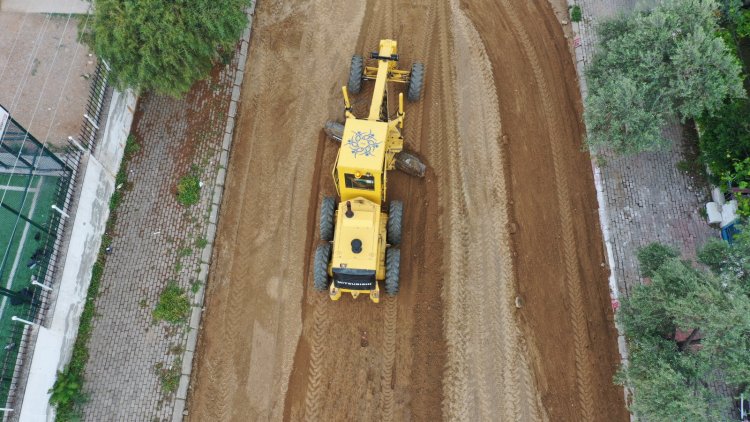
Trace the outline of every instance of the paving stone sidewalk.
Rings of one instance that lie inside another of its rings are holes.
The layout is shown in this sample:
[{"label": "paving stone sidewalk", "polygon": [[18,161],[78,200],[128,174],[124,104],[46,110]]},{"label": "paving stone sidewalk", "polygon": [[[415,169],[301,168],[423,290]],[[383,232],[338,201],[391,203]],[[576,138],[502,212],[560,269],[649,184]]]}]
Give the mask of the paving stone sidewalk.
[{"label": "paving stone sidewalk", "polygon": [[[619,293],[627,296],[632,287],[640,282],[636,254],[638,248],[655,241],[671,244],[680,248],[685,256],[694,258],[696,249],[709,239],[719,235],[718,230],[709,226],[699,211],[710,198],[710,188],[703,182],[678,168],[680,164],[688,158],[695,136],[676,122],[665,129],[665,135],[674,142],[670,151],[645,153],[623,157],[606,157],[600,168],[604,195],[607,211],[607,221],[614,260],[611,264],[615,272]],[[593,26],[604,18],[631,11],[636,5],[636,0],[574,0],[582,9],[584,21],[577,27],[576,57],[580,75],[585,66],[591,62],[596,44],[596,38]],[[586,93],[585,81],[582,77],[582,92]]]},{"label": "paving stone sidewalk", "polygon": [[[183,99],[147,94],[140,97],[131,132],[142,148],[128,164],[128,182],[118,188],[124,190],[124,197],[118,209],[113,231],[107,234],[112,237],[112,253],[108,256],[101,284],[89,347],[90,357],[85,370],[85,392],[90,397],[84,408],[84,419],[92,421],[178,421],[182,418],[203,299],[204,288],[216,225],[247,51],[250,29],[247,28],[230,64],[216,69],[208,80],[196,84]],[[165,287],[173,281],[186,292],[191,304],[191,312],[183,323],[155,322],[152,313]],[[192,172],[199,175],[202,185],[199,203],[188,207],[178,204],[176,197],[176,186],[180,178]]]}]

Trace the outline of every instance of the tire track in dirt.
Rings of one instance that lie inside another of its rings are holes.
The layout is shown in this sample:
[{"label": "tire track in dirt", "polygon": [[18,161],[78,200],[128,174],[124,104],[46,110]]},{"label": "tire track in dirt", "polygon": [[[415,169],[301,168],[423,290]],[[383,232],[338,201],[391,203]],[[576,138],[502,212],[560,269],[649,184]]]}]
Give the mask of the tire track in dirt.
[{"label": "tire track in dirt", "polygon": [[321,384],[323,376],[323,368],[322,368],[325,349],[324,343],[326,334],[330,328],[329,320],[324,301],[329,299],[323,295],[315,295],[314,299],[313,332],[311,340],[311,347],[305,403],[304,420],[309,421],[315,421],[320,420],[320,405],[322,400],[321,393],[322,393]]},{"label": "tire track in dirt", "polygon": [[[570,192],[568,185],[567,174],[563,169],[561,143],[555,141],[556,137],[563,132],[560,126],[559,118],[553,110],[548,96],[542,94],[541,99],[543,108],[551,124],[548,129],[553,161],[553,169],[562,229],[563,254],[565,269],[565,282],[569,296],[569,300],[571,307],[571,320],[573,328],[575,351],[576,381],[578,392],[578,401],[583,420],[590,421],[594,420],[593,401],[590,388],[591,374],[588,351],[589,347],[585,314],[585,307],[583,303],[576,253],[577,248],[574,231],[572,211],[569,200]],[[512,2],[505,0],[500,0],[509,13],[508,14],[513,31],[523,47],[523,51],[531,66],[535,81],[541,92],[549,92],[546,80],[542,72],[539,59],[526,31],[518,18]]]},{"label": "tire track in dirt", "polygon": [[[499,135],[499,121],[493,119],[487,120],[481,119],[480,129],[476,126],[478,122],[472,119],[477,114],[467,115],[470,109],[473,113],[482,112],[482,107],[477,103],[487,100],[477,85],[488,86],[484,77],[487,70],[483,68],[477,73],[472,59],[478,59],[480,66],[484,63],[481,56],[481,48],[470,34],[467,21],[458,8],[455,1],[451,1],[451,25],[454,29],[454,59],[456,63],[473,64],[463,66],[461,71],[456,70],[456,80],[453,85],[457,91],[457,103],[456,112],[458,124],[458,141],[452,145],[452,149],[458,148],[457,163],[458,167],[463,170],[466,162],[461,145],[470,140],[483,139],[479,136],[487,135],[491,138]],[[470,327],[484,322],[479,319],[486,314],[485,306],[491,303],[495,309],[501,309],[500,313],[490,314],[490,318],[494,323],[489,325],[497,328],[500,335],[493,336],[488,329],[472,339],[472,349],[480,348],[489,343],[493,345],[494,350],[503,351],[503,358],[494,357],[490,354],[481,354],[470,359],[481,359],[481,366],[494,368],[494,374],[504,374],[506,366],[504,358],[508,356],[507,347],[510,343],[501,341],[505,339],[512,341],[507,335],[509,328],[507,324],[498,323],[496,316],[505,314],[493,293],[489,293],[485,298],[479,297],[476,283],[482,283],[478,280],[463,280],[462,284],[467,284],[464,294],[471,292],[474,312],[469,312]],[[477,394],[480,404],[476,411],[480,420],[489,420],[492,413],[492,397],[489,384],[492,378],[486,375],[475,378],[478,385]],[[478,244],[491,245],[489,230],[479,232]],[[518,420],[511,410],[516,403],[505,410],[504,417],[513,416]],[[471,214],[464,203],[462,213],[469,220]],[[505,386],[501,385],[500,398],[506,393]],[[485,168],[483,164],[477,167]],[[474,259],[478,258],[475,254]]]},{"label": "tire track in dirt", "polygon": [[[233,387],[237,381],[235,372],[231,371],[226,355],[218,355],[215,361],[209,361],[206,366],[208,385],[206,397],[207,406],[199,408],[201,414],[199,419],[227,420],[231,410],[230,397],[226,392]],[[232,312],[215,317],[220,320],[219,329],[224,340],[224,346],[228,351],[237,347],[235,332],[240,329],[241,317]],[[227,291],[216,291],[227,281],[215,273],[208,285],[208,295],[221,296],[221,301],[229,303],[226,308],[236,310],[243,306],[241,295],[234,295]],[[237,169],[240,173],[237,178],[227,183],[240,183],[240,191],[245,191],[249,166]],[[229,257],[225,257],[226,263],[225,267],[228,274],[236,269],[235,263],[246,262],[248,251],[244,250],[239,261]],[[228,244],[237,242],[238,231],[234,231],[228,237]],[[210,309],[204,318],[209,319],[212,311]],[[221,249],[215,255],[222,254]],[[236,219],[242,219],[238,215]]]},{"label": "tire track in dirt", "polygon": [[393,379],[393,372],[395,356],[396,342],[397,316],[397,304],[395,298],[386,296],[384,302],[384,307],[383,362],[381,376],[381,420],[386,421],[392,421],[394,417],[394,402]]},{"label": "tire track in dirt", "polygon": [[[466,335],[467,331],[466,320],[460,316],[465,313],[465,304],[461,301],[462,296],[457,283],[464,271],[461,267],[462,249],[450,247],[445,252],[444,262],[448,270],[446,276],[448,280],[443,287],[443,300],[446,308],[444,328],[445,336],[449,343],[446,353],[447,359],[443,382],[444,394],[443,417],[449,420],[468,420],[470,402],[469,398],[468,373],[466,362],[468,348]],[[465,244],[465,239],[460,237],[460,226],[454,225],[460,221],[457,213],[462,207],[456,195],[461,191],[453,174],[455,169],[451,159],[452,154],[446,152],[445,147],[449,140],[456,137],[455,129],[450,126],[442,128],[432,123],[429,127],[432,164],[440,177],[448,180],[440,184],[446,189],[440,189],[440,202],[448,205],[448,221],[441,222],[441,229],[448,245]],[[450,63],[441,60],[431,66],[432,80],[429,89],[434,97],[439,101],[451,104],[452,95],[450,82],[454,79]],[[436,9],[436,29],[432,48],[436,50],[436,57],[447,58],[449,49],[445,11],[441,4]],[[435,107],[430,109],[429,122],[456,122],[446,108]]]},{"label": "tire track in dirt", "polygon": [[222,358],[215,361],[209,361],[206,365],[206,374],[208,385],[209,385],[207,395],[214,401],[214,405],[209,409],[200,409],[197,418],[200,420],[207,420],[211,419],[218,420],[225,420],[229,410],[225,392],[221,383],[221,378],[226,371],[226,363]]},{"label": "tire track in dirt", "polygon": [[481,404],[474,419],[489,420],[501,415],[503,420],[539,420],[538,398],[528,363],[519,350],[520,334],[512,303],[516,293],[509,233],[509,209],[505,204],[509,195],[505,178],[505,154],[501,147],[501,127],[497,95],[494,88],[493,70],[480,36],[469,19],[461,11],[456,0],[451,5],[456,56],[455,63],[460,63],[456,84],[457,111],[460,135],[456,146],[462,150],[457,155],[460,170],[467,169],[467,173],[462,175],[463,187],[472,206],[466,207],[472,242],[472,252],[469,265],[471,277],[465,289],[474,292],[469,316],[474,329],[472,347],[476,354],[468,360],[479,363],[471,377],[478,380],[477,394]]}]

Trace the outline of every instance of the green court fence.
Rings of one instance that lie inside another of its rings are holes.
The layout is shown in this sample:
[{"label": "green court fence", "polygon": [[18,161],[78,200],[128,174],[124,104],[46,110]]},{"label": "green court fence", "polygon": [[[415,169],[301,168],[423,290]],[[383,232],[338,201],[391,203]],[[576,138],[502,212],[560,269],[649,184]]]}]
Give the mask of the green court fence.
[{"label": "green court fence", "polygon": [[[39,141],[0,106],[0,404],[6,409],[20,409],[34,347],[39,327],[47,325],[47,318],[52,311],[50,305],[56,292],[55,283],[59,281],[66,252],[65,248],[75,215],[75,201],[81,176],[79,169],[85,154],[93,150],[100,135],[99,126],[111,92],[107,85],[108,67],[102,60],[98,65],[93,76],[80,135],[76,138],[70,137],[59,146],[53,147]],[[5,420],[17,420],[19,412],[5,411]]]}]

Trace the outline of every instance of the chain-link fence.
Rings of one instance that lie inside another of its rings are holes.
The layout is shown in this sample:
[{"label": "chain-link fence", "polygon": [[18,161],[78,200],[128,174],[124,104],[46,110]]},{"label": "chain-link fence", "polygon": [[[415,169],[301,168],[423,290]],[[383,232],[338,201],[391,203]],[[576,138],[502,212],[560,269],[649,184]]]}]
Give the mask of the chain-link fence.
[{"label": "chain-link fence", "polygon": [[[28,374],[28,365],[36,338],[36,328],[45,324],[54,283],[61,274],[64,252],[63,245],[71,227],[75,210],[72,206],[79,166],[85,153],[92,150],[99,133],[99,126],[107,95],[107,66],[100,62],[93,77],[80,136],[63,142],[62,146],[50,146],[39,141],[16,121],[0,105],[0,402],[7,409],[19,407]],[[5,419],[15,419],[12,411],[5,411]]]}]

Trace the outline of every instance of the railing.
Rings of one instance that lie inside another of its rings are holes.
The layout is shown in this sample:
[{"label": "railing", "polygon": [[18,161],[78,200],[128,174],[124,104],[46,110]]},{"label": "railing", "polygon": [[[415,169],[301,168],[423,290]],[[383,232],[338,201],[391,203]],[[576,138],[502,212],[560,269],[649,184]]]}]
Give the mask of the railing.
[{"label": "railing", "polygon": [[66,146],[54,155],[63,162],[63,171],[59,172],[55,188],[53,209],[46,223],[43,246],[36,273],[32,280],[31,296],[23,299],[28,301],[27,306],[18,307],[10,332],[0,334],[0,404],[5,397],[4,421],[18,420],[31,361],[39,330],[48,325],[48,319],[53,312],[57,291],[54,287],[60,281],[66,256],[82,182],[86,153],[94,151],[103,126],[111,90],[108,85],[109,66],[100,60],[93,75],[80,133],[78,138],[69,137]]}]

